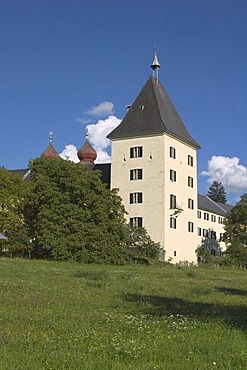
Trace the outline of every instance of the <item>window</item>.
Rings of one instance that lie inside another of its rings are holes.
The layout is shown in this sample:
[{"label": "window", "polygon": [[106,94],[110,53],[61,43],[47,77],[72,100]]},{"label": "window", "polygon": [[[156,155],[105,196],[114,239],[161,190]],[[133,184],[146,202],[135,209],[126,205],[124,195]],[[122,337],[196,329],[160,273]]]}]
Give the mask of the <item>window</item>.
[{"label": "window", "polygon": [[216,216],[215,215],[211,215],[211,222],[216,222]]},{"label": "window", "polygon": [[220,233],[219,243],[220,241],[221,243],[224,239],[224,233]]},{"label": "window", "polygon": [[197,218],[201,218],[201,211],[198,210],[197,213]]},{"label": "window", "polygon": [[177,222],[176,218],[172,217],[170,219],[170,228],[175,229],[176,229],[176,222]]},{"label": "window", "polygon": [[189,198],[188,201],[188,208],[190,209],[194,209],[194,200]]},{"label": "window", "polygon": [[189,166],[193,166],[193,157],[190,155],[188,155],[188,164]]},{"label": "window", "polygon": [[141,180],[142,178],[142,169],[134,169],[130,170],[130,180]]},{"label": "window", "polygon": [[188,230],[189,232],[193,232],[194,230],[194,226],[193,222],[190,222],[189,220],[188,225]]},{"label": "window", "polygon": [[219,224],[223,224],[223,218],[222,217],[218,217],[218,222]]},{"label": "window", "polygon": [[139,105],[138,109],[139,107],[139,111],[145,110],[144,109],[144,105]]},{"label": "window", "polygon": [[170,158],[171,158],[175,159],[176,157],[176,149],[174,147],[170,147]]},{"label": "window", "polygon": [[177,255],[176,251],[173,251],[175,252],[173,253],[175,258]]},{"label": "window", "polygon": [[130,150],[130,158],[135,158],[142,157],[143,155],[143,150],[142,146],[137,146],[135,147],[131,147]]},{"label": "window", "polygon": [[193,187],[193,178],[189,176],[188,177],[188,187],[194,188]]},{"label": "window", "polygon": [[170,172],[170,179],[172,182],[176,182],[176,171],[171,169]]},{"label": "window", "polygon": [[130,193],[130,204],[142,203],[142,193],[140,192],[133,192],[135,193]]},{"label": "window", "polygon": [[197,229],[197,235],[200,236],[202,235],[201,228],[199,226]]},{"label": "window", "polygon": [[208,234],[208,236],[212,239],[216,239],[216,232],[212,230],[210,230]]},{"label": "window", "polygon": [[204,213],[204,220],[209,220],[209,214],[205,212]]},{"label": "window", "polygon": [[143,223],[142,217],[133,217],[131,218],[130,219],[130,225],[136,227],[142,227]]},{"label": "window", "polygon": [[170,209],[176,209],[176,196],[172,194],[170,194]]},{"label": "window", "polygon": [[204,238],[208,237],[208,230],[207,229],[203,229],[203,237],[206,237]]}]

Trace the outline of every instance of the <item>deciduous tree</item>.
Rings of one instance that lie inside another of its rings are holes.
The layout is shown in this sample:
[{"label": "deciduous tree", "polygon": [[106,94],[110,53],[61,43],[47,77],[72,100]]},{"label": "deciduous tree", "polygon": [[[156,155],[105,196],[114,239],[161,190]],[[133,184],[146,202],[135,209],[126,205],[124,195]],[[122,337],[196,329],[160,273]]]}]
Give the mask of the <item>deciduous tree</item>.
[{"label": "deciduous tree", "polygon": [[60,159],[52,159],[40,158],[33,161],[30,165],[31,173],[27,199],[25,207],[25,218],[28,228],[29,234],[35,248],[35,254],[43,256],[47,255],[57,259],[73,259],[79,261],[90,262],[123,263],[126,257],[126,249],[123,242],[126,234],[124,215],[125,211],[120,198],[115,191],[109,191],[101,181],[99,172],[89,170],[84,166]]},{"label": "deciduous tree", "polygon": [[21,249],[25,247],[27,243],[27,235],[26,235],[23,217],[23,208],[25,192],[25,187],[26,183],[22,179],[20,175],[11,173],[6,170],[1,168],[0,171],[0,232],[1,232],[8,236],[8,240],[7,240],[2,243],[2,248],[8,249],[8,251],[12,253],[17,249]]}]

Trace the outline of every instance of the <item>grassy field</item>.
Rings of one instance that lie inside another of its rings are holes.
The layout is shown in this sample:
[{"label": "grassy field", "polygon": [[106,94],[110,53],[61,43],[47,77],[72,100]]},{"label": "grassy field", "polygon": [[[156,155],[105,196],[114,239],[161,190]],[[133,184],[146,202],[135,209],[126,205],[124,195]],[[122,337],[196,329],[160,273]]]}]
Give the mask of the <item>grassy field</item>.
[{"label": "grassy field", "polygon": [[130,266],[122,267],[85,265],[47,261],[32,261],[17,259],[0,259],[0,279],[1,283],[0,298],[0,370],[56,370],[69,369],[102,370],[106,369],[119,370],[135,369],[140,370],[247,369],[247,271],[167,267],[150,267]]}]

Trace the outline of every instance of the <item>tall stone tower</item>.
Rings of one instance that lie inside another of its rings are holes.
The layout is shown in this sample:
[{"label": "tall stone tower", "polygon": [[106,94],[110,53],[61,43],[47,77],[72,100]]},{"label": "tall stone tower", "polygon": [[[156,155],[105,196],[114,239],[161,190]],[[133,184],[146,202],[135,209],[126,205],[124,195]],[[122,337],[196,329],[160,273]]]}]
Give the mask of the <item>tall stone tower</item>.
[{"label": "tall stone tower", "polygon": [[153,76],[148,79],[126,114],[120,125],[111,132],[108,136],[112,141],[111,188],[118,188],[128,214],[127,219],[130,223],[138,227],[142,226],[146,228],[153,240],[161,243],[166,252],[166,259],[171,256],[174,262],[184,260],[196,261],[195,251],[197,244],[196,226],[197,218],[197,150],[201,146],[191,137],[173,105],[169,97],[158,79],[158,69],[160,65],[155,51],[152,64]]}]

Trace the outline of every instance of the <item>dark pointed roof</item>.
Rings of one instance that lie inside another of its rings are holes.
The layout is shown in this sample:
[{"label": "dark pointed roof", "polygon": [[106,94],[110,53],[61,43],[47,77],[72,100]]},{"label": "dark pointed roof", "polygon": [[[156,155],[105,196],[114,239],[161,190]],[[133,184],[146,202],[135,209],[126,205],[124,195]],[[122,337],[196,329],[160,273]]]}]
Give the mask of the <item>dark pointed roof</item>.
[{"label": "dark pointed roof", "polygon": [[113,140],[118,139],[154,135],[158,135],[166,133],[196,148],[200,148],[199,144],[191,137],[177,112],[170,99],[160,82],[152,77],[149,77],[146,83],[123,119],[119,126],[114,129],[107,137]]}]

